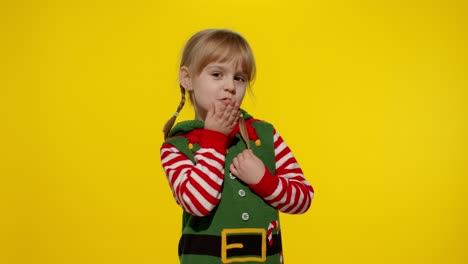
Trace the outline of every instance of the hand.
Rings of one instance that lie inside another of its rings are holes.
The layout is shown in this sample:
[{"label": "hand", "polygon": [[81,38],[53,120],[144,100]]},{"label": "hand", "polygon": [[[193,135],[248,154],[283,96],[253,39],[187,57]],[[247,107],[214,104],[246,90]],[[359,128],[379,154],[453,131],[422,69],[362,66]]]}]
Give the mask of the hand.
[{"label": "hand", "polygon": [[230,169],[233,174],[245,183],[250,185],[259,183],[263,176],[265,172],[265,166],[261,160],[249,149],[242,152],[236,156],[233,160],[232,164],[230,165]]},{"label": "hand", "polygon": [[207,115],[204,122],[205,124],[204,128],[210,130],[217,131],[226,135],[228,135],[232,131],[236,124],[240,115],[239,105],[233,101],[230,102],[226,105],[219,101],[216,101],[208,111]]}]

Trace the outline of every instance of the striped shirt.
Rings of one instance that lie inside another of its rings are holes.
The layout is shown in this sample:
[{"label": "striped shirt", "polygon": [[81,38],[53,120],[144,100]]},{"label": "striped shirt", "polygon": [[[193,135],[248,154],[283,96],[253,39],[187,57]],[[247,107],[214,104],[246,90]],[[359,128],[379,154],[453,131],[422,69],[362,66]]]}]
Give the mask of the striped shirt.
[{"label": "striped shirt", "polygon": [[[187,212],[196,216],[204,216],[209,215],[219,202],[221,198],[224,175],[224,171],[227,136],[219,132],[201,129],[202,135],[200,141],[200,149],[194,153],[195,164],[179,150],[170,144],[163,144],[160,150],[162,164],[176,202]],[[267,168],[259,183],[248,186],[274,208],[284,213],[299,214],[306,212],[311,204],[314,193],[313,188],[304,177],[303,173],[293,154],[280,135],[274,129],[275,175],[271,174]]]}]

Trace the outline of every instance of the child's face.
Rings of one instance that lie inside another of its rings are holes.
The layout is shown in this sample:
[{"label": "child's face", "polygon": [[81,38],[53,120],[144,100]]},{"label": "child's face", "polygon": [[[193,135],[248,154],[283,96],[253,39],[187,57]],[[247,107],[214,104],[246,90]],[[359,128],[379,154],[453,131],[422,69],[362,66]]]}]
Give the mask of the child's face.
[{"label": "child's face", "polygon": [[212,62],[206,66],[198,76],[192,76],[190,82],[193,93],[193,101],[197,111],[197,119],[204,120],[207,112],[215,102],[219,101],[225,104],[233,101],[241,105],[243,100],[248,82],[248,78],[246,74],[242,72],[240,68],[235,68],[235,62]]}]

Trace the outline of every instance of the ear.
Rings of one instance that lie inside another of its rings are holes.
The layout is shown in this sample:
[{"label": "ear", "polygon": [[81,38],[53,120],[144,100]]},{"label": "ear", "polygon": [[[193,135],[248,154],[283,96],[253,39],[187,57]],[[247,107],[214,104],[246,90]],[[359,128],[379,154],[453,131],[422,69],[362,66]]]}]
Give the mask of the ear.
[{"label": "ear", "polygon": [[179,71],[179,80],[181,85],[187,92],[192,91],[191,79],[190,74],[189,68],[186,66],[182,66]]}]

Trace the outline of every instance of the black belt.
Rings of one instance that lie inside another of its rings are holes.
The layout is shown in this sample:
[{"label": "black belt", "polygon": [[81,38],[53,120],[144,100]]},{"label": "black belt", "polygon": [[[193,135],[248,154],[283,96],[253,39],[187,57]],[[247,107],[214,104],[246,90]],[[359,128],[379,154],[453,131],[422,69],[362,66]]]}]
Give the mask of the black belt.
[{"label": "black belt", "polygon": [[[226,236],[226,245],[242,244],[242,248],[228,248],[225,253],[227,257],[246,256],[262,256],[262,246],[266,244],[266,256],[273,255],[280,253],[282,250],[281,238],[280,234],[275,234],[271,237],[273,242],[271,246],[269,245],[268,241],[261,241],[263,240],[261,235],[249,234],[244,234],[240,235],[232,235]],[[183,234],[179,242],[178,252],[179,256],[185,254],[208,255],[218,257],[222,257],[222,237],[213,235]]]}]

